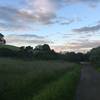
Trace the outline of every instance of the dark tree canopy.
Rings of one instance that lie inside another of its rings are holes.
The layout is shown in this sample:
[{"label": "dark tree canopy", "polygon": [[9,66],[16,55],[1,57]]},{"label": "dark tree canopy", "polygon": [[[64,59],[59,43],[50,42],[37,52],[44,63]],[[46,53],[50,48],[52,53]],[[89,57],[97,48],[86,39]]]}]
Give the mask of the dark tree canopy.
[{"label": "dark tree canopy", "polygon": [[91,63],[96,65],[96,66],[100,67],[100,47],[98,47],[93,49],[92,49],[90,53],[90,59]]},{"label": "dark tree canopy", "polygon": [[3,38],[4,36],[1,32],[0,34],[0,38]]},{"label": "dark tree canopy", "polygon": [[1,32],[0,35],[0,44],[6,44],[6,39],[5,41],[4,36]]},{"label": "dark tree canopy", "polygon": [[43,46],[43,50],[46,51],[50,51],[50,48],[48,44],[44,44]]},{"label": "dark tree canopy", "polygon": [[42,44],[44,45],[40,45],[36,46],[33,50],[33,47],[29,46],[25,47],[25,46],[20,47],[18,51],[10,50],[9,48],[9,50],[6,48],[0,48],[0,56],[9,57],[7,56],[12,57],[16,57],[24,59],[33,59],[48,60],[63,60],[72,62],[76,62],[87,61],[89,57],[90,53],[85,54],[81,53],[70,52],[62,53],[58,53],[51,49],[49,45],[47,44]]}]

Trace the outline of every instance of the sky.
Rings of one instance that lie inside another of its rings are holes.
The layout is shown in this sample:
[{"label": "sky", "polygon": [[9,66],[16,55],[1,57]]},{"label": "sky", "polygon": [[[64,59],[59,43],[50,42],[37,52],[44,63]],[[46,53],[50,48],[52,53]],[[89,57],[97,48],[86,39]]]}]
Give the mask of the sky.
[{"label": "sky", "polygon": [[86,52],[92,48],[99,46],[100,46],[100,0],[0,0],[0,33],[4,34],[6,40],[8,45],[23,46],[29,46],[35,47],[36,45],[49,44],[51,48],[58,52],[63,51],[65,51]]}]

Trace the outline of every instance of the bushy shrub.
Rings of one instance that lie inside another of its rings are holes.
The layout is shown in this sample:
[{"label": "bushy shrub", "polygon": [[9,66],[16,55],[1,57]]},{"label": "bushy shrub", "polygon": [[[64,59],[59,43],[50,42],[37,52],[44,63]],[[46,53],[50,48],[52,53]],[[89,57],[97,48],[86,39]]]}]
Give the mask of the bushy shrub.
[{"label": "bushy shrub", "polygon": [[92,48],[90,55],[90,61],[91,63],[96,65],[96,66],[100,67],[100,47],[98,47],[93,49]]}]

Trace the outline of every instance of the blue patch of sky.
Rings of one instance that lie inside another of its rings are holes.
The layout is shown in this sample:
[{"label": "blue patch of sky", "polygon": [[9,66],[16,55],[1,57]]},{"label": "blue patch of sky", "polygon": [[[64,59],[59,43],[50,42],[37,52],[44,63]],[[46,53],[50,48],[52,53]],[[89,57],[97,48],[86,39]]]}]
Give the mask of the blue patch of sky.
[{"label": "blue patch of sky", "polygon": [[19,8],[23,6],[24,6],[25,2],[22,0],[0,0],[0,6],[7,6],[12,7]]}]

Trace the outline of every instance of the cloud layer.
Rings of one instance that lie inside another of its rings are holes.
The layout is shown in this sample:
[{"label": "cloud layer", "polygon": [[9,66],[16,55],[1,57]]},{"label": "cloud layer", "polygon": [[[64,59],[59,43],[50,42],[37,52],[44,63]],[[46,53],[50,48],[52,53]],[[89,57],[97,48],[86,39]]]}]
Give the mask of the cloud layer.
[{"label": "cloud layer", "polygon": [[[48,28],[43,26],[46,25],[46,26],[50,24],[51,25],[49,30],[50,31],[52,32],[53,31],[56,33],[55,31],[57,31],[61,33],[63,33],[63,30],[67,29],[66,25],[68,26],[70,23],[74,28],[74,24],[73,26],[72,23],[77,22],[79,22],[81,18],[80,17],[82,16],[80,16],[76,18],[71,17],[67,18],[68,13],[71,16],[67,11],[64,17],[62,16],[61,15],[62,11],[58,16],[58,12],[64,8],[66,8],[71,5],[80,4],[78,3],[88,5],[91,7],[96,7],[100,1],[100,0],[23,0],[25,4],[24,6],[20,8],[9,6],[1,6],[0,4],[0,31],[5,31],[7,32],[12,31],[18,33],[15,31],[23,31],[27,33],[31,30],[32,31],[34,31],[35,30],[34,25],[38,25],[36,26],[37,28],[39,24],[41,29],[42,28]],[[7,43],[12,44],[23,45],[27,44],[28,45],[35,45],[47,43],[52,44],[52,47],[59,51],[62,50],[68,50],[66,49],[74,50],[72,49],[78,50],[82,50],[89,49],[96,46],[99,46],[100,42],[100,41],[86,41],[88,42],[83,41],[70,43],[66,44],[58,45],[56,44],[58,41],[54,44],[53,42],[46,37],[34,34],[21,34],[19,35],[11,34],[6,36],[7,42]],[[72,35],[67,35],[71,33],[67,33],[66,37],[68,38],[73,37],[74,41],[75,40],[74,33],[79,33],[78,35],[81,33],[85,33],[88,35],[87,33],[99,32],[100,30],[100,23],[95,24],[97,25],[88,26],[80,27],[81,28],[76,28],[71,31],[72,33]],[[55,26],[53,29],[53,30],[50,30],[51,29],[54,24]],[[52,39],[58,40],[57,37],[55,37]],[[64,38],[63,38],[62,42],[63,43],[64,42]],[[60,28],[63,28],[61,27],[65,28],[60,30]],[[46,33],[47,31],[49,29],[46,29]],[[87,38],[90,36],[86,36]],[[69,27],[67,28],[71,29]],[[40,30],[44,31],[42,29]],[[82,24],[80,25],[82,26]],[[70,9],[69,10],[70,12]]]},{"label": "cloud layer", "polygon": [[68,51],[81,52],[79,51],[83,52],[86,52],[93,48],[100,46],[100,40],[95,40],[91,41],[87,40],[89,41],[85,40],[83,41],[77,42],[79,41],[76,42],[68,43],[61,45],[53,45],[52,48],[59,52],[60,51]]},{"label": "cloud layer", "polygon": [[77,29],[73,29],[72,31],[78,33],[87,33],[96,32],[100,31],[100,23],[97,24],[93,26],[82,27]]},{"label": "cloud layer", "polygon": [[[60,8],[64,7],[69,4],[71,5],[72,4],[81,3],[79,2],[83,3],[81,2],[88,4],[97,4],[100,0],[25,0],[26,4],[23,8],[19,8],[21,9],[5,6],[0,6],[0,28],[1,32],[3,30],[25,30],[32,29],[34,30],[32,26],[30,25],[33,25],[35,23],[40,23],[45,25],[49,24],[53,24],[57,22],[56,20],[58,16],[57,17],[57,13],[60,9]],[[60,23],[64,25],[66,24],[67,25],[76,21],[73,19],[67,19],[66,21]],[[79,31],[83,30],[90,31],[91,29],[91,27],[83,27],[85,28],[83,28],[79,30],[75,30],[75,31]],[[95,29],[95,26],[92,27],[92,28],[94,27]],[[60,17],[59,20],[61,20]]]},{"label": "cloud layer", "polygon": [[[26,34],[18,35],[14,34],[10,34],[5,37],[7,41],[8,44],[14,44],[18,46],[29,45],[35,46],[33,45],[47,44],[53,44],[53,42],[49,40],[48,39],[47,37],[35,35],[36,34]],[[19,44],[20,45],[18,45],[18,44]]]},{"label": "cloud layer", "polygon": [[31,27],[29,27],[30,25],[28,24],[32,24],[30,23],[34,20],[34,16],[30,14],[27,12],[21,12],[20,10],[10,7],[8,7],[0,6],[0,27],[3,29],[7,31],[8,30],[26,30]]}]

